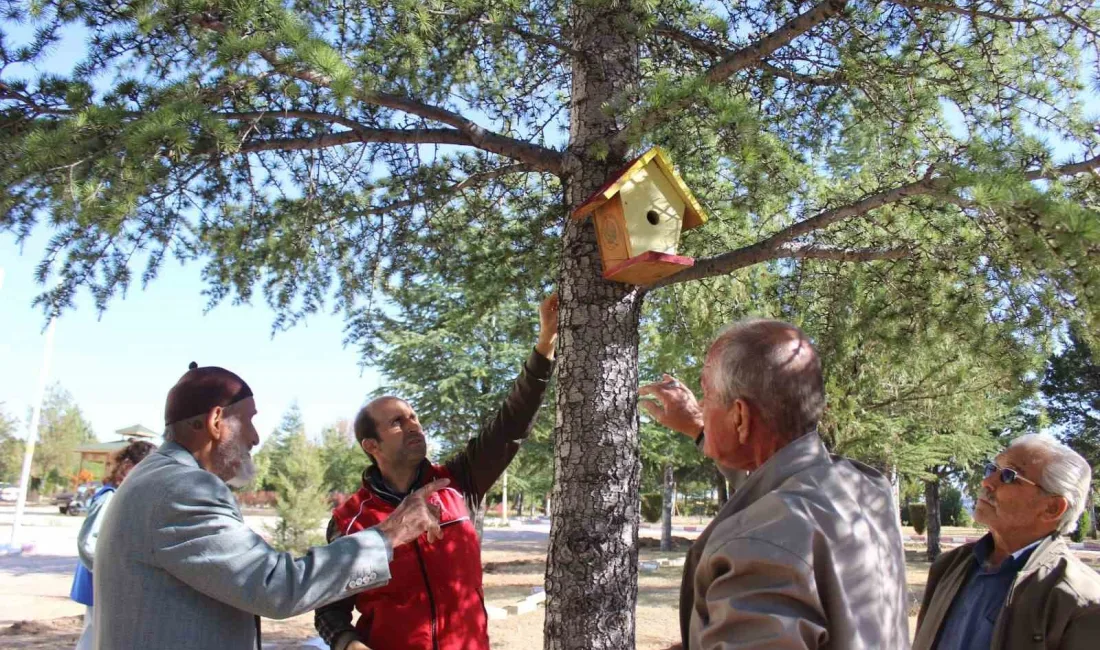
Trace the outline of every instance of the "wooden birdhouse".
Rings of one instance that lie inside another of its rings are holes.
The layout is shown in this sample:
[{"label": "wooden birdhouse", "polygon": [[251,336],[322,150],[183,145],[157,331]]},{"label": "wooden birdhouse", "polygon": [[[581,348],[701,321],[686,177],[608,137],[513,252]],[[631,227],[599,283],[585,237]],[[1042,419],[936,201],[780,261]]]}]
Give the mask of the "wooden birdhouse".
[{"label": "wooden birdhouse", "polygon": [[624,283],[647,286],[692,266],[693,258],[676,255],[681,232],[702,225],[707,218],[698,202],[673,167],[666,154],[659,147],[654,147],[632,162],[573,212],[572,218],[578,219],[593,215],[604,272],[604,278]]}]

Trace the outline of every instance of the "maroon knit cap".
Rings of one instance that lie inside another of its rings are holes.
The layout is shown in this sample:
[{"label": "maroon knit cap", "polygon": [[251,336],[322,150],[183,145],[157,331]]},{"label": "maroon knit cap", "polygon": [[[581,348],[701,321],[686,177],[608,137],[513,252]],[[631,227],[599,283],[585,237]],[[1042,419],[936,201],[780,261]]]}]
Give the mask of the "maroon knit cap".
[{"label": "maroon knit cap", "polygon": [[215,366],[199,367],[192,361],[188,370],[169,391],[165,406],[165,424],[169,425],[188,418],[207,413],[215,407],[226,407],[254,395],[251,389],[239,376],[228,370]]}]

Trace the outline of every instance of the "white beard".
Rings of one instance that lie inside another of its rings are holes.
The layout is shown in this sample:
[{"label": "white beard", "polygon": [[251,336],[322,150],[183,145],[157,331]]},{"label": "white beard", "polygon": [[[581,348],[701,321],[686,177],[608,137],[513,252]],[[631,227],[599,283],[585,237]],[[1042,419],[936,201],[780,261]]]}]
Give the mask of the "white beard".
[{"label": "white beard", "polygon": [[236,475],[227,481],[227,485],[233,488],[242,488],[250,484],[255,477],[256,473],[256,468],[252,460],[251,455],[246,455],[241,463]]}]

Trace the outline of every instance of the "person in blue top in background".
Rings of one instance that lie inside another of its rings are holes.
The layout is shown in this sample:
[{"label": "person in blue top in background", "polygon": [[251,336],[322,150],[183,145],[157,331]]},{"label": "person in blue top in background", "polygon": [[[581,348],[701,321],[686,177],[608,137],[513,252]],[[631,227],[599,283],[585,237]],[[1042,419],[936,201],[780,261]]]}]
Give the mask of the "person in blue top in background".
[{"label": "person in blue top in background", "polygon": [[103,486],[95,493],[90,502],[86,518],[82,525],[77,541],[79,560],[75,572],[70,595],[71,599],[86,606],[83,630],[75,650],[92,650],[94,646],[93,615],[93,579],[92,572],[100,526],[115,490],[137,464],[156,448],[153,444],[145,441],[131,441],[127,446],[115,454]]}]

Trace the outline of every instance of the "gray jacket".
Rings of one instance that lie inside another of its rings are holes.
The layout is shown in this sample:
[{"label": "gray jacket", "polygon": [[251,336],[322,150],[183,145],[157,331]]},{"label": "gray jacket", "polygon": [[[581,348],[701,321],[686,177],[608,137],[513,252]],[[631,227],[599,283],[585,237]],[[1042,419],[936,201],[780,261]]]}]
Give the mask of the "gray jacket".
[{"label": "gray jacket", "polygon": [[879,472],[860,463],[830,455],[815,432],[791,442],[750,475],[693,546],[685,571],[692,570],[693,588],[680,603],[691,609],[688,633],[690,650],[739,650],[756,649],[905,650],[909,644],[904,555],[897,513],[888,481]]},{"label": "gray jacket", "polygon": [[200,649],[249,650],[257,647],[258,616],[285,618],[307,612],[325,603],[388,583],[391,550],[383,536],[373,529],[346,537],[328,546],[311,549],[302,559],[274,550],[245,524],[233,495],[222,480],[200,468],[193,456],[180,445],[168,442],[136,466],[114,496],[99,535],[100,552],[95,554],[94,569],[96,647],[100,650],[130,650],[140,648],[192,650]]},{"label": "gray jacket", "polygon": [[78,534],[77,544],[79,560],[88,571],[92,571],[99,533],[109,505],[114,495],[114,490],[108,490],[92,501],[88,509],[87,515]]}]

